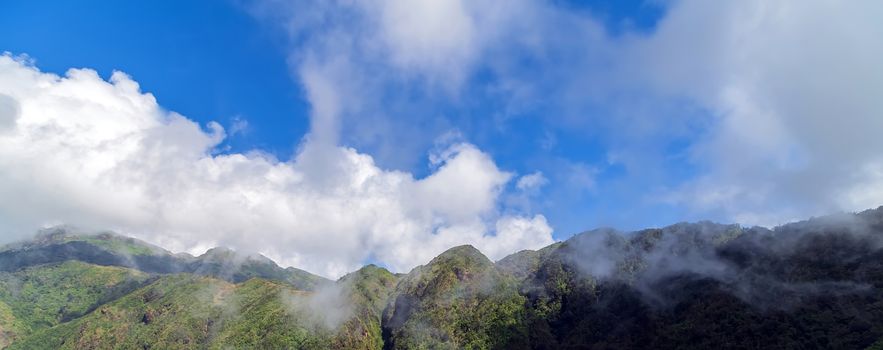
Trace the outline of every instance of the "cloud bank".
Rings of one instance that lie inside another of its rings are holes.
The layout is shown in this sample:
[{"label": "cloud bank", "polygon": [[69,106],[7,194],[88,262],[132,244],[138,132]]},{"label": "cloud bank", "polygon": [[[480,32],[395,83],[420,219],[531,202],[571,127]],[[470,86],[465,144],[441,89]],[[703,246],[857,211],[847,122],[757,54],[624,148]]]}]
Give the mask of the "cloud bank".
[{"label": "cloud bank", "polygon": [[[472,244],[495,259],[517,250],[540,247],[552,243],[552,230],[542,215],[516,215],[500,207],[498,199],[514,175],[499,169],[490,157],[469,143],[452,143],[431,156],[437,162],[431,175],[419,179],[408,173],[380,169],[368,155],[335,144],[332,133],[319,124],[290,162],[281,162],[258,152],[247,154],[219,154],[214,150],[225,138],[225,129],[215,122],[202,127],[185,117],[163,109],[151,94],[141,92],[138,83],[122,72],[114,72],[107,82],[90,69],[70,69],[64,77],[41,72],[25,59],[0,55],[0,219],[5,240],[20,238],[45,225],[65,223],[92,229],[113,229],[151,241],[173,250],[199,253],[216,244],[264,254],[284,265],[295,266],[335,278],[369,261],[380,262],[397,271],[405,271],[456,244]],[[334,102],[323,102],[320,91],[311,99],[317,114],[332,113]]]}]

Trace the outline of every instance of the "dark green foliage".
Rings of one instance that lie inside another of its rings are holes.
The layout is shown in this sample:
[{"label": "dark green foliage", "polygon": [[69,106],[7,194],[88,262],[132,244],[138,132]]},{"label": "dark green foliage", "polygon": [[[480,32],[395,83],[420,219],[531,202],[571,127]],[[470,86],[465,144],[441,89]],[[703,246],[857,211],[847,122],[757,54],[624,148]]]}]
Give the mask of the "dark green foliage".
[{"label": "dark green foliage", "polygon": [[[747,229],[707,223],[676,225],[662,229],[623,234],[612,240],[588,238],[589,233],[571,239],[542,262],[533,279],[526,280],[522,289],[532,304],[531,348],[679,348],[683,349],[734,348],[831,348],[858,349],[870,346],[883,337],[883,294],[880,289],[883,275],[883,231],[869,227],[865,219],[832,222],[828,219],[817,219],[809,222],[786,226],[773,231],[757,228]],[[604,248],[605,260],[613,269],[598,269],[598,243]],[[605,275],[593,276],[591,271],[605,271]],[[586,242],[596,245],[588,248]]]},{"label": "dark green foliage", "polygon": [[546,260],[551,253],[560,247],[563,244],[559,242],[548,246],[536,251],[530,250],[524,250],[508,256],[497,262],[496,265],[500,271],[511,275],[517,279],[523,280],[533,276],[539,268],[541,263]]}]

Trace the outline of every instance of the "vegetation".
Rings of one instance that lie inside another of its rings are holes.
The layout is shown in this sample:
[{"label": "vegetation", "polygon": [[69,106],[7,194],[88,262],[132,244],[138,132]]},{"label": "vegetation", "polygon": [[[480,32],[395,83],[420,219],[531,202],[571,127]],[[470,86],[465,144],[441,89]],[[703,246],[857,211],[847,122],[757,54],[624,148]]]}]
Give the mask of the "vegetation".
[{"label": "vegetation", "polygon": [[139,240],[110,233],[88,234],[77,233],[68,228],[60,227],[41,232],[34,240],[13,244],[0,251],[0,271],[15,271],[24,267],[75,260],[98,265],[123,267],[135,269],[149,273],[165,274],[187,272],[199,275],[216,277],[234,283],[242,282],[254,277],[258,277],[287,283],[299,289],[310,290],[330,281],[302,270],[294,268],[283,269],[271,260],[259,255],[244,255],[228,249],[215,248],[198,257],[194,257],[187,254],[173,254],[163,249]]},{"label": "vegetation", "polygon": [[[52,318],[49,312],[22,313],[29,324],[42,325],[29,335],[13,338],[12,349],[56,348],[63,349],[104,349],[127,348],[187,349],[194,347],[216,349],[233,348],[312,349],[351,348],[382,349],[378,305],[382,305],[395,283],[395,277],[388,271],[372,266],[357,272],[339,282],[341,296],[346,297],[329,303],[318,297],[320,292],[332,294],[338,291],[300,291],[284,283],[256,278],[235,285],[215,278],[184,274],[162,276],[120,298],[104,303],[84,316],[64,322],[64,317]],[[52,309],[57,305],[79,311],[91,304],[69,296],[67,277],[82,274],[93,276],[85,285],[97,290],[122,280],[118,276],[96,280],[108,271],[130,272],[141,278],[144,274],[120,268],[96,266],[78,262],[69,262],[58,266],[43,266],[25,270],[20,274],[50,276],[54,287],[43,282],[40,288],[24,287],[18,300],[28,300],[15,303],[25,309],[36,304]],[[322,307],[346,307],[348,312],[337,324],[328,324],[315,313],[319,308],[300,307],[315,303]],[[50,288],[48,295],[35,299],[31,296],[46,288]],[[103,296],[97,295],[88,300],[100,300]],[[59,298],[75,302],[60,302]]]},{"label": "vegetation", "polygon": [[499,272],[492,262],[471,246],[460,246],[449,250],[432,260],[428,265],[416,268],[399,283],[392,301],[384,313],[384,332],[388,341],[387,347],[395,349],[476,349],[509,348],[526,338],[525,318],[526,314],[525,303],[526,299],[518,293],[516,279]]},{"label": "vegetation", "polygon": [[283,269],[267,259],[216,248],[199,257],[176,256],[142,242],[110,234],[91,236],[56,232],[0,249],[0,348],[21,349],[205,348],[378,349],[473,349],[770,348],[883,348],[883,208],[856,214],[817,218],[768,230],[704,222],[626,233],[605,229],[586,232],[540,250],[519,252],[494,263],[470,246],[455,247],[409,273],[396,275],[372,264],[332,282],[293,268]]},{"label": "vegetation", "polygon": [[261,255],[242,255],[232,250],[224,248],[213,248],[202,255],[187,262],[183,271],[191,272],[200,275],[216,277],[234,283],[240,283],[256,277],[288,283],[298,289],[305,290],[312,290],[325,283],[330,283],[330,281],[302,270],[290,267],[286,269],[281,268],[273,261]]},{"label": "vegetation", "polygon": [[31,333],[77,318],[90,312],[100,305],[126,294],[144,284],[149,279],[146,274],[136,271],[122,268],[98,266],[75,261],[63,263],[37,266],[28,268],[12,273],[0,273],[0,322],[8,326],[4,327],[5,338],[14,339],[26,336]]}]

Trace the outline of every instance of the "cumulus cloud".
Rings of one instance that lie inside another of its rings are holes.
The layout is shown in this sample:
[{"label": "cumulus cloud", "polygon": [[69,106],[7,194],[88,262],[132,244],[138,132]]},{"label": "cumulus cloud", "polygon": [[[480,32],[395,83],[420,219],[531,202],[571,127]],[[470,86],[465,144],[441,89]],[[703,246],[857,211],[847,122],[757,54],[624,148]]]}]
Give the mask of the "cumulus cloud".
[{"label": "cumulus cloud", "polygon": [[0,95],[0,132],[11,129],[15,127],[19,112],[19,107],[17,101],[9,96],[5,95]]},{"label": "cumulus cloud", "polygon": [[[202,126],[181,115],[162,109],[151,94],[141,92],[137,83],[122,72],[115,72],[107,82],[90,69],[71,69],[63,77],[42,72],[24,60],[0,55],[0,90],[3,118],[15,120],[14,127],[0,134],[0,221],[4,222],[2,236],[5,240],[18,239],[44,225],[66,223],[88,228],[119,230],[178,251],[187,250],[197,253],[216,244],[265,254],[285,265],[293,265],[334,278],[354,269],[369,258],[386,264],[396,271],[405,271],[456,244],[472,244],[495,259],[518,249],[537,248],[552,242],[550,227],[542,215],[526,216],[502,213],[497,201],[512,175],[499,169],[488,155],[469,143],[456,143],[444,151],[434,172],[423,178],[378,167],[371,156],[333,143],[333,130],[318,139],[311,133],[292,161],[282,162],[256,153],[213,154],[225,137],[225,131],[217,122]],[[318,82],[310,96],[317,114],[334,114],[338,90],[322,90]],[[313,130],[322,134],[323,125]]]}]

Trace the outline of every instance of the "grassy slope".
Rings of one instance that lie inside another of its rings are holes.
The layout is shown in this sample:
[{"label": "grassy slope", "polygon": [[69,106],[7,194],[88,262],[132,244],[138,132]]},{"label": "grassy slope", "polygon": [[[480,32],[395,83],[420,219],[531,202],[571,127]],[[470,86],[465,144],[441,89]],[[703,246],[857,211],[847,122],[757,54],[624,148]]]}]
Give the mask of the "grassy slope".
[{"label": "grassy slope", "polygon": [[0,273],[0,324],[12,324],[9,330],[4,329],[4,333],[12,332],[12,338],[22,337],[32,332],[51,327],[64,321],[75,318],[87,313],[99,305],[122,295],[138,287],[149,277],[145,273],[123,268],[99,266],[73,261],[44,265],[27,268],[13,273]]},{"label": "grassy slope", "polygon": [[340,322],[330,325],[314,316],[313,309],[304,309],[297,306],[310,304],[317,293],[299,291],[285,284],[256,278],[239,284],[233,284],[212,278],[185,274],[164,276],[153,283],[117,300],[104,305],[84,317],[40,331],[14,344],[11,349],[53,348],[64,349],[91,348],[97,349],[128,348],[181,349],[194,347],[220,349],[230,346],[234,348],[315,349],[347,348],[380,349],[382,345],[377,305],[384,303],[374,298],[384,298],[394,283],[389,272],[382,270],[356,274],[340,283],[342,299],[348,313]]}]

